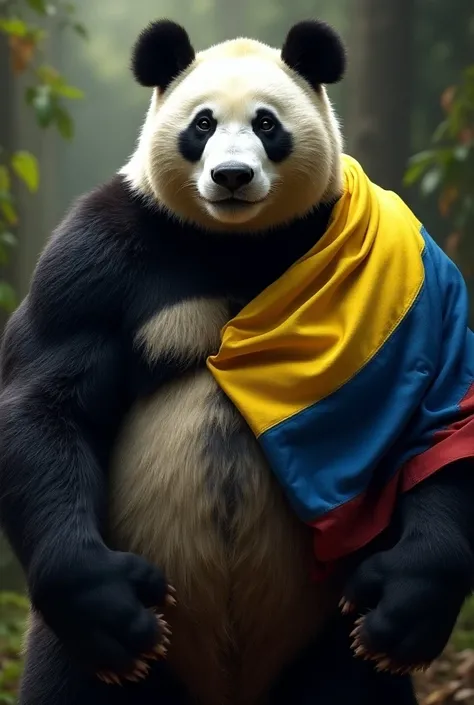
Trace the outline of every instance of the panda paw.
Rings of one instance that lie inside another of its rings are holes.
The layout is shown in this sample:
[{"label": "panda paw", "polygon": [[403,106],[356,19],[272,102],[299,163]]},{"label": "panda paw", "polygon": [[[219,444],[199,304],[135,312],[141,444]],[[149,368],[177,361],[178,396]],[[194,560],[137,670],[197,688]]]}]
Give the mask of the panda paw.
[{"label": "panda paw", "polygon": [[352,632],[352,647],[356,656],[376,662],[376,669],[401,674],[424,670],[439,656],[447,644],[464,601],[470,592],[472,565],[470,551],[463,552],[463,540],[450,550],[438,551],[428,540],[422,546],[418,537],[412,542],[402,542],[389,551],[378,553],[363,561],[355,571],[346,587],[340,606],[344,615],[359,613]]},{"label": "panda paw", "polygon": [[[168,624],[163,618],[163,613],[156,616],[158,623],[159,633],[162,635],[160,643],[155,646],[152,650],[141,654],[140,658],[136,659],[131,669],[119,675],[111,671],[98,671],[96,675],[100,680],[109,685],[123,685],[124,681],[139,682],[147,677],[151,667],[150,662],[156,661],[167,656],[168,647],[170,644],[169,636],[171,636],[171,631]],[[174,588],[169,587],[174,593]]]},{"label": "panda paw", "polygon": [[153,660],[165,657],[171,631],[158,610],[175,605],[174,589],[169,585],[160,570],[135,554],[112,551],[100,545],[84,549],[73,556],[54,557],[54,562],[42,560],[39,568],[30,574],[30,582],[33,607],[57,637],[66,651],[87,672],[97,674],[104,682],[118,684],[125,680],[139,680],[147,676]]}]

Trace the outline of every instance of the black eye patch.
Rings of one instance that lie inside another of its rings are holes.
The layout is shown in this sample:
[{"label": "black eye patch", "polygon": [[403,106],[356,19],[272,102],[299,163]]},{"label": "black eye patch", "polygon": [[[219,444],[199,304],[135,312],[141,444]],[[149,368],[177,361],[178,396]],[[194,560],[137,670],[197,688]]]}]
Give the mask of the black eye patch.
[{"label": "black eye patch", "polygon": [[178,141],[179,150],[184,159],[191,162],[197,162],[201,157],[207,142],[214,133],[216,129],[217,123],[210,109],[204,109],[198,113],[187,127],[180,133]]},{"label": "black eye patch", "polygon": [[292,135],[283,126],[276,116],[270,111],[266,109],[259,109],[255,117],[252,122],[252,129],[262,142],[267,155],[270,160],[276,163],[283,161],[291,155],[293,148],[293,142]]}]

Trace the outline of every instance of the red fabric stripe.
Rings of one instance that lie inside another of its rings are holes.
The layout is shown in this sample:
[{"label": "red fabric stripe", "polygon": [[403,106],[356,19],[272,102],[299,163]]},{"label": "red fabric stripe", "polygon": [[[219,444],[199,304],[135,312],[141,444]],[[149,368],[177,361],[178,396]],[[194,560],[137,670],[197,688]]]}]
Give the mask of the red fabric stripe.
[{"label": "red fabric stripe", "polygon": [[402,491],[407,491],[443,467],[458,460],[474,457],[474,383],[460,404],[460,419],[448,427],[437,432],[434,437],[434,443],[428,450],[412,459],[403,469]]},{"label": "red fabric stripe", "polygon": [[434,435],[433,444],[430,448],[404,465],[382,490],[375,492],[371,489],[348,502],[336,508],[313,523],[315,557],[317,561],[315,579],[324,579],[330,571],[332,563],[369,543],[388,526],[399,493],[407,491],[442,468],[458,460],[474,457],[474,383],[459,405],[461,413],[459,420]]}]

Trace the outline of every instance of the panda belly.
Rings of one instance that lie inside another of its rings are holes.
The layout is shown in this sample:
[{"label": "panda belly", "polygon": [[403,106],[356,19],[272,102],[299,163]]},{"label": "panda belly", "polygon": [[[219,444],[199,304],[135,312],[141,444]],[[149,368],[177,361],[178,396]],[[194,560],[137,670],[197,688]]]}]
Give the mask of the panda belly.
[{"label": "panda belly", "polygon": [[149,400],[134,407],[116,447],[111,476],[111,528],[115,545],[120,549],[136,552],[162,568],[177,591],[178,605],[166,614],[173,633],[168,660],[197,702],[203,705],[256,705],[265,702],[265,693],[277,674],[320,629],[325,616],[332,607],[334,598],[326,584],[320,587],[310,581],[312,549],[311,532],[292,514],[246,423],[217,386],[209,372],[203,369],[167,386]]}]

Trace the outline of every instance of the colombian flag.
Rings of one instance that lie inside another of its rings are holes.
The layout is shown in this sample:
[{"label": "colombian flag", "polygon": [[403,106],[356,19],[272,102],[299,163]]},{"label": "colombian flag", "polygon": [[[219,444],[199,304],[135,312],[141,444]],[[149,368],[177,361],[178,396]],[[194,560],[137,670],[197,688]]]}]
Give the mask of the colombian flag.
[{"label": "colombian flag", "polygon": [[240,411],[255,434],[298,517],[314,528],[315,557],[322,562],[333,562],[368,543],[389,524],[398,493],[406,491],[453,461],[474,456],[474,335],[468,328],[468,296],[460,271],[431,238],[401,198],[372,184],[356,160],[344,155],[344,192],[334,209],[328,229],[311,250],[249,304],[224,328],[219,353],[206,361],[217,382]]}]

